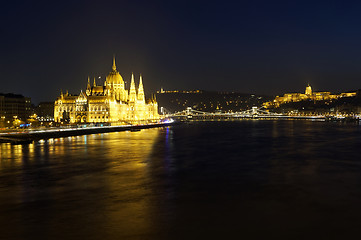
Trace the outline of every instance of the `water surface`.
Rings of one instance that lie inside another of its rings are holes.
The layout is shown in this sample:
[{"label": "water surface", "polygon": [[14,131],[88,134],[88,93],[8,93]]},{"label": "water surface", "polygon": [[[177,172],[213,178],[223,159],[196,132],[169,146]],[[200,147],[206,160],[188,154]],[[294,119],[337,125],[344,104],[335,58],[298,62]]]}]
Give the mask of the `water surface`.
[{"label": "water surface", "polygon": [[356,234],[361,223],[361,162],[360,158],[361,130],[357,124],[349,124],[303,121],[258,121],[247,120],[230,122],[194,122],[165,128],[147,129],[137,132],[124,132],[100,134],[46,140],[27,145],[0,144],[0,216],[1,236],[5,239],[226,239],[233,237],[249,239],[340,239]]}]

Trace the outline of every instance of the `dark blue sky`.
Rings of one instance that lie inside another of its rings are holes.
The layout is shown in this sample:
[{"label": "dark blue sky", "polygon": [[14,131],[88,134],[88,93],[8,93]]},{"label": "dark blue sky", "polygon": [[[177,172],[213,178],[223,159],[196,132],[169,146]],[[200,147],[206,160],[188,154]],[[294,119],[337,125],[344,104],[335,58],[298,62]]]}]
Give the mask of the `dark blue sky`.
[{"label": "dark blue sky", "polygon": [[75,94],[85,87],[87,76],[104,78],[111,69],[113,53],[116,57],[118,69],[125,81],[129,82],[131,72],[135,73],[137,78],[142,74],[146,92],[154,92],[162,86],[166,89],[196,89],[234,91],[247,93],[278,94],[289,92],[304,91],[305,84],[309,83],[317,90],[342,91],[361,88],[361,3],[334,1],[241,1],[237,3],[225,1],[136,1],[79,1],[72,3],[47,1],[32,3],[28,1],[10,2],[1,6],[0,65],[1,81],[0,92],[10,92],[19,93],[32,98],[34,102],[55,100],[61,88]]}]

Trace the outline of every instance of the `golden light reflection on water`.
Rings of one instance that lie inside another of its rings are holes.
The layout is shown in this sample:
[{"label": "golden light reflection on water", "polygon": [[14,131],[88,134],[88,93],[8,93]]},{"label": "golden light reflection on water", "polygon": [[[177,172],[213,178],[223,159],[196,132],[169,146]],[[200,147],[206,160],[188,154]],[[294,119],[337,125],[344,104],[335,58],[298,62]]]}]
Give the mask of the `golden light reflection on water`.
[{"label": "golden light reflection on water", "polygon": [[34,152],[34,144],[20,145],[13,145],[9,143],[1,143],[0,146],[0,170],[7,167],[12,166],[12,167],[21,165],[23,157],[28,155],[28,154],[32,155]]},{"label": "golden light reflection on water", "polygon": [[[127,159],[126,161],[136,160],[147,156],[151,150],[158,133],[158,129],[149,129],[136,132],[125,132],[98,134],[68,137],[64,138],[53,138],[45,140],[40,140],[31,144],[17,145],[13,145],[9,143],[0,143],[0,169],[7,166],[6,163],[11,162],[16,165],[21,165],[23,157],[31,161],[37,158],[46,156],[50,154],[57,158],[63,157],[71,154],[73,150],[81,150],[83,153],[99,155],[98,150],[103,150],[105,154],[100,157],[113,159],[114,168],[117,168],[118,158]],[[142,162],[136,161],[137,162],[132,162],[133,166],[141,166]]]},{"label": "golden light reflection on water", "polygon": [[[145,233],[154,231],[151,218],[152,206],[152,188],[148,186],[151,181],[148,170],[149,158],[154,149],[154,145],[163,129],[148,129],[137,132],[123,132],[78,136],[55,139],[41,140],[29,145],[21,145],[1,144],[0,174],[15,168],[19,170],[22,176],[16,193],[11,201],[25,204],[29,202],[40,201],[44,198],[55,199],[59,202],[71,202],[71,205],[65,208],[73,210],[64,214],[63,218],[68,219],[76,225],[78,211],[91,212],[89,221],[93,221],[104,224],[97,228],[112,228],[101,233],[110,232],[116,236],[125,236],[136,235],[140,232]],[[60,224],[59,229],[63,223],[59,222],[61,218],[50,218],[48,223],[56,226]],[[33,173],[39,171],[38,175]],[[40,179],[35,178],[40,175]]]}]

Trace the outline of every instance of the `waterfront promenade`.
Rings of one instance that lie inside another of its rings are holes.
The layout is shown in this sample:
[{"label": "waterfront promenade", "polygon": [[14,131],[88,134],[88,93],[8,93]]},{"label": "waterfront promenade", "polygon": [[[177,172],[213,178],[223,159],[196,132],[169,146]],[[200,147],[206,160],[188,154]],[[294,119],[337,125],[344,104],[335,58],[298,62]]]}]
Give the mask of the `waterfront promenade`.
[{"label": "waterfront promenade", "polygon": [[161,127],[167,126],[173,123],[173,120],[161,120],[163,121],[152,123],[132,125],[128,124],[129,125],[103,126],[95,126],[83,125],[59,127],[40,129],[28,129],[13,131],[0,132],[0,142],[8,142],[16,144],[19,143],[25,143],[30,142],[34,140],[63,137],[83,135],[101,133],[111,132],[128,131],[138,131],[142,129]]}]

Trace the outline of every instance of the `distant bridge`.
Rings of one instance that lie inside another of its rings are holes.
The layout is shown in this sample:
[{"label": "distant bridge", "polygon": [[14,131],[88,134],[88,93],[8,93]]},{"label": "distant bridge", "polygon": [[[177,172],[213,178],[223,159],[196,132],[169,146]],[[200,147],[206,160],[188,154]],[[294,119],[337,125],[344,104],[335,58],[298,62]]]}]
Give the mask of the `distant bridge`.
[{"label": "distant bridge", "polygon": [[171,114],[167,114],[164,116],[179,119],[187,120],[216,119],[232,119],[236,118],[242,119],[240,118],[251,119],[302,119],[323,120],[330,119],[330,118],[339,120],[345,118],[344,116],[340,116],[334,115],[336,116],[316,115],[299,115],[293,114],[295,115],[275,113],[264,110],[262,106],[261,108],[256,107],[252,107],[251,109],[239,112],[230,113],[214,112],[215,113],[201,111],[192,109],[191,107],[187,107],[185,110]]}]

